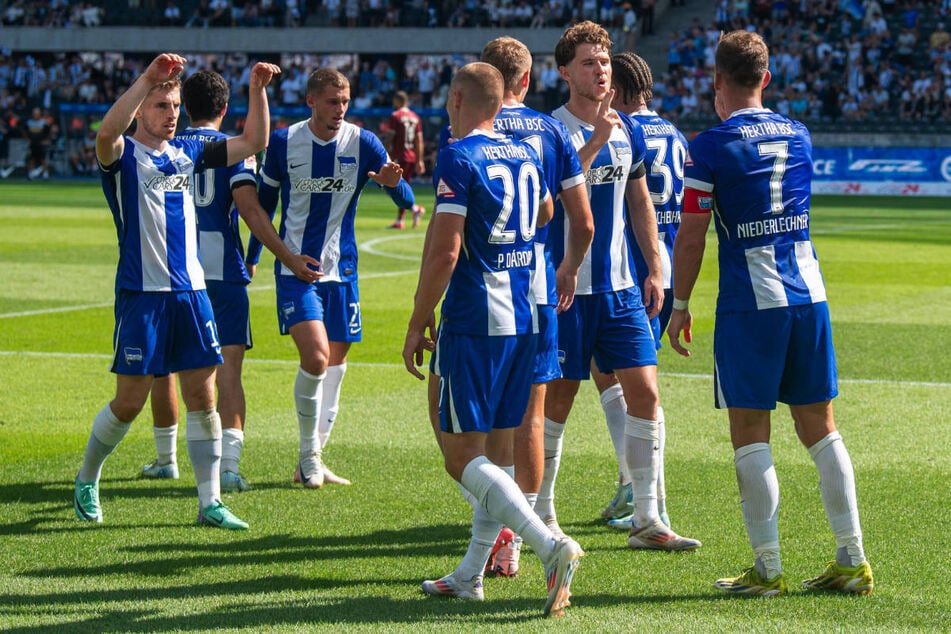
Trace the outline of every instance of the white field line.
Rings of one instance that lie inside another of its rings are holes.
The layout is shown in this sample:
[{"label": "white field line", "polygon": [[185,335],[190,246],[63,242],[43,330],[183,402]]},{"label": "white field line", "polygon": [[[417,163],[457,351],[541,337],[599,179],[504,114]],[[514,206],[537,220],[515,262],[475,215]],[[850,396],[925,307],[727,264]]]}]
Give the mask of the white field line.
[{"label": "white field line", "polygon": [[[92,359],[100,359],[107,360],[112,359],[112,354],[88,353],[44,352],[29,351],[0,350],[0,357],[14,357],[18,356],[35,358]],[[839,378],[839,382],[845,384],[861,384],[906,387],[916,387],[951,388],[951,382],[912,381],[885,379],[867,379],[863,378],[853,379]],[[292,359],[259,359],[251,357],[246,357],[243,363],[257,365],[299,365],[299,361]],[[679,378],[695,380],[713,380],[712,374],[664,372],[660,371],[659,376],[667,378]],[[377,363],[348,361],[348,366],[359,367],[394,369],[403,368],[403,364],[393,363]]]},{"label": "white field line", "polygon": [[[418,262],[420,257],[389,253],[376,249],[377,245],[393,240],[412,239],[420,237],[416,234],[402,234],[378,238],[358,245],[361,251],[383,257]],[[67,358],[112,359],[112,354],[50,352],[8,351],[0,351],[0,356],[8,357],[13,356]],[[0,319],[101,308],[113,306],[112,302],[106,303],[71,306],[12,313],[0,313]],[[871,379],[840,379],[841,383],[931,387],[946,388],[951,387],[951,383],[941,382],[906,381]],[[368,279],[397,276],[417,273],[418,269],[361,274],[361,278]],[[299,362],[295,360],[246,358],[244,363],[259,364],[278,364],[295,365]],[[678,378],[712,380],[712,375],[702,374],[659,372],[661,376]],[[353,367],[403,368],[402,364],[386,363],[347,362]],[[273,290],[273,285],[250,285],[249,292]]]}]

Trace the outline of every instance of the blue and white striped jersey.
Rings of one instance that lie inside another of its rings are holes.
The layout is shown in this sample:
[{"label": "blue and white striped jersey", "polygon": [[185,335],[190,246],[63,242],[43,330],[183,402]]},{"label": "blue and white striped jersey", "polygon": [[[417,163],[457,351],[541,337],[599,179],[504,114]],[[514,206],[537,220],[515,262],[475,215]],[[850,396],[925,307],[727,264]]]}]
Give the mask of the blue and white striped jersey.
[{"label": "blue and white striped jersey", "polygon": [[204,273],[198,256],[197,224],[193,194],[193,174],[203,168],[204,145],[202,141],[172,138],[160,152],[125,136],[122,156],[110,166],[101,166],[102,188],[116,225],[119,247],[116,288],[135,291],[178,291],[205,289]]},{"label": "blue and white striped jersey", "polygon": [[[629,174],[643,164],[646,154],[644,140],[636,122],[619,112],[623,127],[613,129],[610,139],[600,150],[585,175],[594,222],[594,238],[579,271],[576,295],[587,295],[614,291],[635,287],[633,259],[625,235],[626,208],[624,197]],[[563,106],[553,112],[552,116],[566,124],[571,142],[577,150],[591,137],[593,126],[577,118]],[[558,266],[564,256],[567,234],[567,220],[558,204],[549,235],[549,245],[554,266]]]},{"label": "blue and white striped jersey", "polygon": [[[547,187],[553,197],[562,191],[584,183],[584,176],[578,155],[568,136],[567,128],[560,121],[518,103],[518,105],[504,105],[494,121],[494,130],[521,140],[532,146],[541,158]],[[541,305],[557,305],[557,294],[555,280],[555,270],[550,258],[545,253],[550,224],[537,230],[535,237],[536,266],[535,279],[536,302]]]},{"label": "blue and white striped jersey", "polygon": [[[357,278],[357,248],[354,231],[354,219],[360,193],[369,180],[368,171],[378,172],[389,160],[383,145],[373,133],[348,122],[343,122],[336,136],[331,141],[324,141],[314,136],[305,120],[272,133],[261,171],[259,193],[262,205],[272,216],[280,196],[282,215],[279,233],[289,250],[295,254],[306,254],[320,260],[323,276],[319,282],[353,281]],[[414,203],[412,191],[402,179],[398,187],[387,191],[400,208],[412,208]],[[277,274],[294,275],[278,261]]]},{"label": "blue and white striped jersey", "polygon": [[727,120],[700,134],[690,144],[685,170],[685,186],[705,193],[699,200],[701,209],[712,209],[719,239],[719,284],[717,312],[749,311],[822,302],[826,300],[825,288],[809,232],[811,181],[813,170],[811,137],[804,125],[766,109],[751,108],[734,112]]},{"label": "blue and white striped jersey", "polygon": [[[684,191],[684,167],[687,150],[687,141],[681,132],[670,122],[652,111],[644,110],[633,114],[632,118],[639,123],[643,134],[647,153],[645,163],[648,186],[657,217],[659,250],[662,268],[664,289],[673,289],[672,267],[673,247],[680,220]],[[636,242],[631,239],[630,246],[634,257],[638,287],[643,288],[643,281],[649,274],[647,264]]]},{"label": "blue and white striped jersey", "polygon": [[[239,217],[231,193],[232,187],[241,182],[246,182],[256,186],[256,158],[252,156],[227,168],[209,169],[196,173],[194,180],[194,195],[199,231],[200,257],[206,280],[211,280],[247,284],[251,282],[244,263],[244,248],[240,236]],[[190,127],[178,134],[179,138],[207,141],[220,141],[229,138],[225,134],[211,127],[194,128]]]},{"label": "blue and white striped jersey", "polygon": [[436,192],[436,213],[451,213],[466,216],[466,227],[462,247],[442,305],[441,328],[452,333],[481,336],[505,336],[538,332],[536,300],[532,287],[534,260],[534,240],[540,202],[550,197],[540,159],[531,146],[505,135],[477,130],[440,150],[435,170]]}]

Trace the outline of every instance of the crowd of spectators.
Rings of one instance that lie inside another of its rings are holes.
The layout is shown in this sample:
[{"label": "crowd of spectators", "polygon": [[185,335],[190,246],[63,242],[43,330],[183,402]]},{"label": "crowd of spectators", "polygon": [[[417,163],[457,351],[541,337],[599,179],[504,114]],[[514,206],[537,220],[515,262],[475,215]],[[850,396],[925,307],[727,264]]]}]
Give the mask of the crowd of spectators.
[{"label": "crowd of spectators", "polygon": [[769,45],[772,80],[764,94],[765,106],[811,124],[827,125],[832,129],[849,129],[851,124],[864,129],[894,129],[903,122],[951,123],[951,41],[945,20],[951,19],[951,4],[946,0],[799,0],[718,0],[714,19],[705,25],[696,19],[688,28],[669,33],[667,71],[659,74],[654,105],[670,119],[690,121],[714,120],[712,76],[716,44],[721,30],[750,29],[761,33]]},{"label": "crowd of spectators", "polygon": [[[695,18],[690,24],[669,33],[666,70],[655,67],[655,110],[680,124],[689,133],[715,122],[712,79],[715,47],[721,30],[754,29],[763,35],[770,47],[772,80],[764,95],[767,106],[808,123],[813,128],[833,130],[894,131],[912,121],[951,127],[951,40],[945,20],[951,18],[951,0],[719,0],[708,23]],[[49,152],[76,174],[95,172],[93,142],[100,109],[113,102],[150,61],[138,55],[115,53],[23,53],[0,49],[0,177],[10,174],[9,145],[13,139],[29,139],[32,148],[39,129]],[[323,55],[287,54],[267,59],[285,68],[278,81],[269,88],[278,122],[307,116],[302,107],[307,75],[312,68],[330,65],[351,77],[352,113],[371,126],[388,113],[395,90],[408,92],[412,109],[422,110],[432,133],[444,120],[439,116],[454,69],[475,58],[471,55]],[[100,3],[64,0],[14,1],[1,6],[4,22],[56,26],[108,24],[115,17],[109,12],[120,2]],[[168,1],[165,8],[195,4],[197,9],[228,6],[226,24],[243,24],[246,17],[283,19],[293,9],[301,21],[318,7],[329,8],[357,0],[324,0],[320,2],[208,0],[193,3]],[[246,102],[249,69],[257,59],[244,53],[191,55],[189,71],[207,67],[219,71],[234,88],[232,103],[238,113]],[[632,5],[611,0],[579,0],[569,5],[560,0],[546,0],[545,7],[562,11],[561,19],[597,18],[619,32]],[[566,90],[550,55],[536,59],[534,85],[529,104],[550,112],[562,102]],[[443,2],[458,19],[460,7],[474,15],[487,6],[503,7],[501,0]],[[129,8],[154,11],[159,3],[148,0],[127,0]],[[516,20],[513,13],[488,11],[490,23]],[[388,0],[360,0],[357,6],[386,7]],[[357,23],[376,23],[377,18],[361,9]],[[49,126],[37,126],[36,108]],[[416,6],[417,0],[404,0],[402,8]],[[636,5],[642,13],[647,1],[642,0]]]},{"label": "crowd of spectators", "polygon": [[[562,27],[580,19],[596,20],[607,26],[623,27],[635,13],[640,16],[645,34],[653,33],[654,0],[108,0],[13,0],[3,9],[2,20],[5,25],[80,27],[122,25],[154,25],[203,28],[275,26],[392,27],[402,26],[429,27]],[[681,4],[686,0],[674,0],[673,4]]]}]

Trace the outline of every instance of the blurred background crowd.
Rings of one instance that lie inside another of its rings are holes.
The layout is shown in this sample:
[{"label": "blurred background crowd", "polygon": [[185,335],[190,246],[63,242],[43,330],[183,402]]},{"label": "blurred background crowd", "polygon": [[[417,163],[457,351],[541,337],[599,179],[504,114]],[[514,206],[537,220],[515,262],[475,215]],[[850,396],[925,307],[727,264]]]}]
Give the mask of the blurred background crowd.
[{"label": "blurred background crowd", "polygon": [[[183,28],[258,28],[316,26],[396,28],[407,26],[439,28],[490,27],[560,28],[582,19],[594,19],[611,30],[616,51],[649,44],[666,50],[666,61],[653,64],[655,87],[654,109],[690,133],[714,123],[712,73],[716,43],[722,30],[751,29],[763,35],[770,47],[772,80],[765,96],[767,106],[820,130],[893,133],[907,130],[951,132],[951,38],[946,20],[951,19],[951,0],[691,0],[693,15],[668,15],[666,32],[654,28],[654,0],[213,0],[124,0],[120,1],[16,0],[0,3],[3,27],[85,28],[98,26],[155,25]],[[99,117],[150,61],[152,56],[106,52],[40,53],[5,50],[0,28],[0,177],[9,176],[19,164],[30,177],[95,174],[96,168],[92,146]],[[308,72],[320,66],[334,66],[351,78],[351,119],[373,128],[390,113],[393,92],[404,89],[410,96],[410,107],[423,113],[430,141],[444,121],[442,106],[455,68],[476,58],[472,55],[418,55],[412,54],[258,55],[243,53],[189,55],[189,72],[202,68],[215,68],[233,85],[232,114],[225,127],[240,129],[250,66],[259,59],[278,63],[285,71],[270,89],[278,126],[305,116],[304,93]],[[561,104],[567,92],[550,55],[537,56],[529,105],[548,112]],[[688,1],[674,0],[674,9]]]}]

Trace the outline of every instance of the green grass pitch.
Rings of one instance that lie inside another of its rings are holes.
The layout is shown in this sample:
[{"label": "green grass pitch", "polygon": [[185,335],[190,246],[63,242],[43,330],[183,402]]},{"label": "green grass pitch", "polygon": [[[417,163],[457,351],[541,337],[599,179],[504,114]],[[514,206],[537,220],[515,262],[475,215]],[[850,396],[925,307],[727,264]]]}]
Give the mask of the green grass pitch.
[{"label": "green grass pitch", "polygon": [[[376,190],[364,194],[358,215],[364,342],[352,348],[339,419],[325,457],[336,473],[352,478],[355,485],[310,491],[291,484],[298,442],[292,391],[296,354],[291,340],[277,334],[272,275],[265,264],[250,289],[255,344],[244,365],[249,417],[242,469],[254,488],[224,501],[252,525],[249,532],[232,533],[194,527],[197,500],[183,439],[180,445],[181,480],[155,483],[134,477],[154,453],[148,407],[105,466],[101,489],[105,524],[90,527],[76,520],[69,500],[92,418],[114,393],[114,378],[109,372],[116,245],[114,227],[97,183],[2,184],[0,193],[0,631],[21,633],[197,631],[445,631],[838,632],[949,631],[951,596],[946,580],[951,562],[951,220],[946,200],[843,197],[814,199],[813,234],[829,292],[841,378],[836,417],[854,462],[866,547],[878,584],[869,598],[811,594],[799,590],[798,581],[817,573],[834,552],[810,458],[796,440],[788,410],[776,411],[772,442],[782,494],[780,525],[784,567],[792,588],[786,598],[745,600],[721,596],[711,586],[716,577],[738,574],[752,559],[742,523],[725,414],[712,409],[711,348],[716,266],[713,234],[692,307],[696,318],[692,359],[678,358],[667,345],[660,353],[661,393],[668,419],[667,480],[669,509],[675,530],[705,542],[696,554],[630,552],[624,536],[603,526],[597,517],[613,493],[614,457],[595,391],[585,383],[571,415],[556,500],[562,525],[587,551],[572,587],[573,605],[562,620],[540,620],[545,595],[541,563],[527,550],[517,579],[486,579],[486,602],[477,604],[424,597],[419,582],[448,573],[466,549],[470,511],[444,470],[426,417],[425,386],[403,370],[400,353],[415,286],[424,230],[387,231],[395,210]],[[432,194],[424,189],[419,200],[431,208]]]}]

